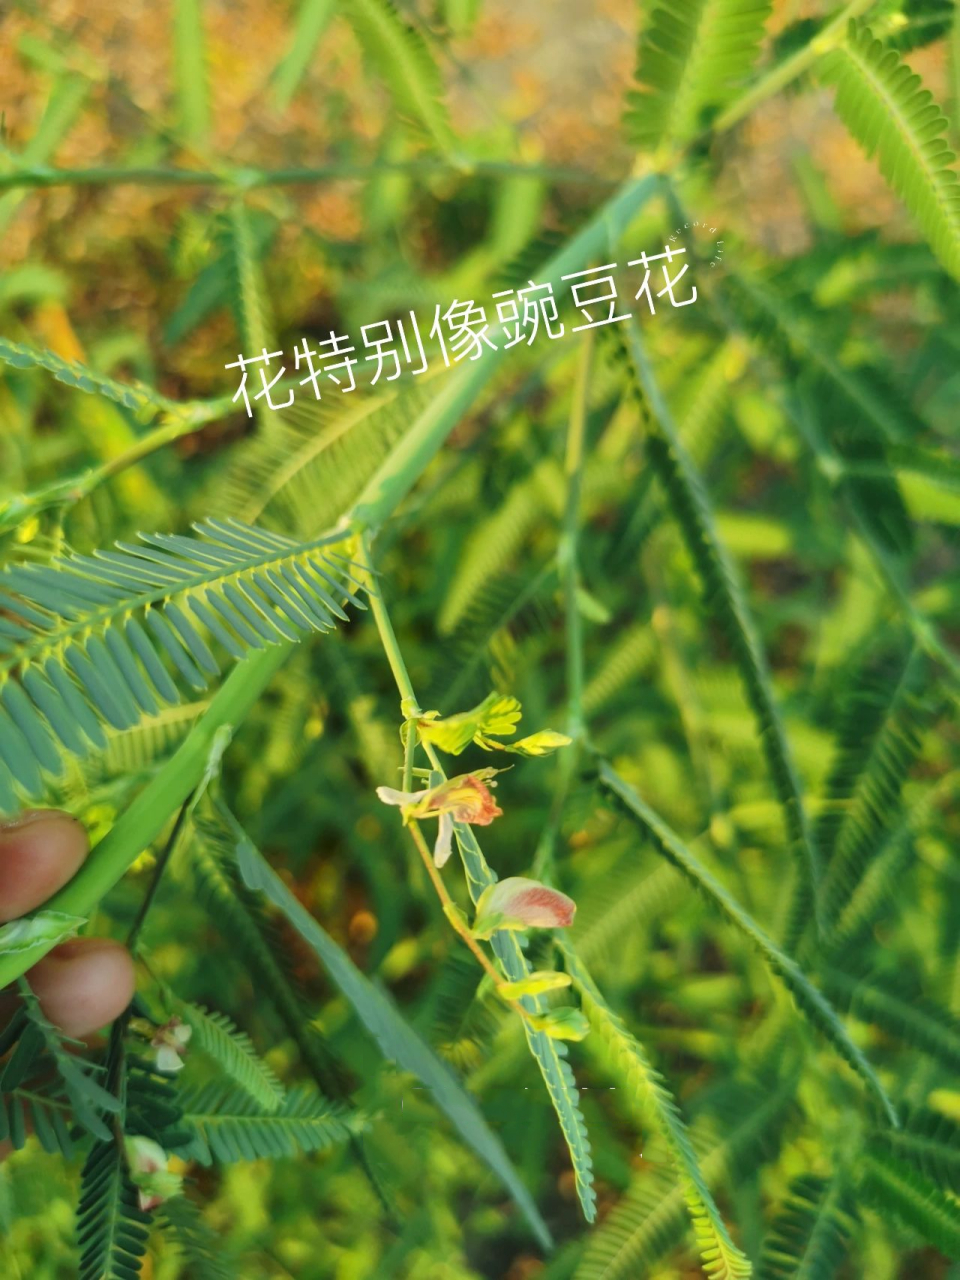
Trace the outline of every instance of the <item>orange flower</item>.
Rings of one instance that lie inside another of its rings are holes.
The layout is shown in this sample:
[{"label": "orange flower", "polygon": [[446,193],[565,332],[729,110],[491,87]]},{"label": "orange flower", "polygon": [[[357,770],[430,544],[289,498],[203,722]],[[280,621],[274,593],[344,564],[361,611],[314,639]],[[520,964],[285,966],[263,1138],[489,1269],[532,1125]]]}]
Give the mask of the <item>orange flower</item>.
[{"label": "orange flower", "polygon": [[406,792],[388,787],[377,787],[377,795],[382,802],[402,808],[404,820],[435,817],[440,820],[434,851],[435,864],[441,868],[450,857],[455,822],[487,826],[503,812],[496,803],[489,788],[496,785],[492,780],[498,770],[491,768],[484,768],[471,774],[459,775],[432,788],[417,792]]}]

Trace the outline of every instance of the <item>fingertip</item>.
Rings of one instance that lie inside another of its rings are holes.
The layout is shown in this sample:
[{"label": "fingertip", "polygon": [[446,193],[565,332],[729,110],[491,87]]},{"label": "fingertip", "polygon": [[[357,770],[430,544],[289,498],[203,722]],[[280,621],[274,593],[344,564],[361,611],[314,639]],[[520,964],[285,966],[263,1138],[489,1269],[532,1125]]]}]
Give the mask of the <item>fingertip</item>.
[{"label": "fingertip", "polygon": [[135,986],[134,964],[129,953],[120,943],[108,939],[84,937],[70,940],[54,949],[28,973],[28,980],[47,1017],[67,1035],[81,1037],[91,1034],[120,1016],[133,997]]},{"label": "fingertip", "polygon": [[0,825],[0,924],[16,919],[39,906],[71,879],[83,862],[89,850],[87,834],[81,823],[70,815],[57,809],[25,812],[12,822]]}]

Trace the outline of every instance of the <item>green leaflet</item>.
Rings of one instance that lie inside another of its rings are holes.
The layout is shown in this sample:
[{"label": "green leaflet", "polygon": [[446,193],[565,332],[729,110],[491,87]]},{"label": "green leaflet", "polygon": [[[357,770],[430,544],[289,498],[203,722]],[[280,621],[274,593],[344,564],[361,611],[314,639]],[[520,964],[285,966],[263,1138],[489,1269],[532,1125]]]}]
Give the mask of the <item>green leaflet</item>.
[{"label": "green leaflet", "polygon": [[471,1148],[482,1158],[510,1191],[541,1244],[549,1248],[550,1234],[530,1195],[516,1173],[498,1139],[488,1127],[478,1108],[451,1072],[401,1016],[389,998],[366,977],[298,901],[272,869],[229,813],[221,809],[219,813],[234,838],[240,872],[248,888],[263,893],[284,915],[314,951],[384,1055],[419,1078],[431,1091],[436,1101]]},{"label": "green leaflet", "polygon": [[716,1280],[742,1280],[752,1274],[751,1263],[732,1240],[707,1184],[678,1106],[661,1075],[648,1059],[643,1046],[628,1031],[621,1018],[611,1010],[570,942],[560,938],[559,946],[575,985],[581,993],[591,1024],[615,1057],[630,1088],[629,1102],[642,1112],[648,1108],[667,1143],[683,1189],[706,1274]]},{"label": "green leaflet", "polygon": [[289,106],[308,70],[315,53],[317,45],[336,9],[336,0],[301,0],[297,15],[295,28],[288,52],[275,68],[272,78],[272,94],[274,107],[281,112]]},{"label": "green leaflet", "polygon": [[860,1077],[882,1109],[889,1123],[896,1127],[897,1117],[891,1102],[873,1069],[852,1039],[832,1006],[791,957],[784,953],[699,861],[692,852],[669,827],[613,769],[606,761],[599,765],[600,783],[647,834],[661,854],[676,866],[756,947],[771,970],[793,995],[799,1009],[825,1036]]},{"label": "green leaflet", "polygon": [[28,952],[39,944],[52,947],[76,934],[86,922],[85,918],[54,910],[40,910],[31,916],[12,921],[0,927],[0,955]]},{"label": "green leaflet", "polygon": [[904,200],[943,266],[956,279],[960,279],[960,185],[955,167],[955,158],[944,138],[948,123],[933,96],[893,49],[886,48],[867,28],[851,23],[847,42],[832,54],[824,66],[824,77],[837,86],[835,109],[868,156],[876,156],[880,170],[890,186]]}]

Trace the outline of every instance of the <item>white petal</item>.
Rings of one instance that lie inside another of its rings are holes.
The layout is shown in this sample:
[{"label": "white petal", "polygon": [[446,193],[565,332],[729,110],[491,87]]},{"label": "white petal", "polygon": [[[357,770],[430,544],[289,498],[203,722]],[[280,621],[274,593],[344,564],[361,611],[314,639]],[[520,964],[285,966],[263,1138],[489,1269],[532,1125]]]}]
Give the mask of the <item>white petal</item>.
[{"label": "white petal", "polygon": [[164,1073],[175,1073],[181,1070],[184,1064],[178,1052],[173,1046],[164,1045],[157,1049],[156,1061],[157,1070]]},{"label": "white petal", "polygon": [[407,792],[388,787],[382,786],[376,789],[377,796],[382,802],[389,805],[400,806],[416,803],[421,793]]},{"label": "white petal", "polygon": [[434,860],[437,867],[442,868],[451,855],[454,824],[452,815],[448,812],[441,812],[439,816],[438,834],[434,850]]}]

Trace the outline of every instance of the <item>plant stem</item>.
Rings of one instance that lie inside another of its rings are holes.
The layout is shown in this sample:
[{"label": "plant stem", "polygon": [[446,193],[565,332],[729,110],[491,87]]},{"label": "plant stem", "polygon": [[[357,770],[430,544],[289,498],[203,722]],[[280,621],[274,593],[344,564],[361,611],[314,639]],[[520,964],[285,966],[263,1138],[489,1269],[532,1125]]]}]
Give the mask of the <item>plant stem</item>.
[{"label": "plant stem", "polygon": [[594,351],[593,330],[588,330],[585,335],[575,385],[566,443],[565,471],[567,482],[567,491],[562,534],[558,551],[558,561],[565,601],[566,659],[568,715],[568,731],[576,744],[582,738],[584,731],[582,704],[584,678],[582,618],[578,602],[580,582],[578,557],[580,506],[590,379]]},{"label": "plant stem", "polygon": [[[449,893],[438,870],[417,822],[412,820],[407,826],[443,907],[445,915],[455,930],[473,954],[485,972],[498,987],[503,980],[477,941],[459,918],[458,910]],[[511,1001],[511,1006],[524,1017],[526,1013],[516,1002]]]},{"label": "plant stem", "polygon": [[533,877],[550,881],[556,844],[564,809],[575,774],[586,733],[583,711],[584,670],[582,617],[579,606],[579,536],[580,502],[585,451],[586,425],[594,347],[592,330],[587,330],[576,377],[566,440],[565,469],[567,488],[562,529],[557,551],[557,566],[564,598],[566,678],[567,682],[567,731],[572,740],[571,749],[564,753],[559,762],[559,780],[548,820],[539,839],[533,860]]},{"label": "plant stem", "polygon": [[413,704],[409,707],[415,714],[419,709],[413,688],[395,633],[376,580],[370,557],[370,536],[365,532],[361,537],[362,554],[359,562],[366,571],[368,595],[374,619],[404,707],[404,718],[407,718],[406,704]]},{"label": "plant stem", "polygon": [[24,165],[0,174],[0,191],[22,187],[45,188],[60,185],[89,186],[120,185],[169,186],[221,186],[244,190],[277,186],[306,185],[329,181],[363,179],[386,173],[473,175],[614,186],[620,179],[596,174],[577,168],[543,165],[526,165],[503,161],[475,161],[459,165],[448,159],[428,157],[409,161],[382,160],[368,164],[337,162],[317,166],[270,169],[225,168],[220,170],[160,167],[101,166],[86,168],[57,168],[45,165]]},{"label": "plant stem", "polygon": [[151,881],[126,940],[127,948],[135,957],[141,931],[165,870],[174,851],[179,847],[198,789],[195,789],[182,804],[173,828],[161,854],[157,860]]},{"label": "plant stem", "polygon": [[[497,987],[501,986],[502,978],[477,941],[463,923],[439,872],[417,822],[411,820],[407,825],[448,920]],[[412,707],[419,709],[411,681],[388,612],[380,594],[369,587],[368,591],[377,628],[405,709]],[[404,790],[408,790],[412,781],[413,758],[415,750],[416,730],[412,727],[405,747]],[[368,581],[372,583],[373,570],[370,558],[369,537],[365,534],[361,540],[360,563],[367,573]],[[435,751],[429,743],[423,746],[434,769],[446,780],[446,774]],[[521,1017],[526,1017],[528,1012],[516,1001],[510,1000],[510,1005]]]},{"label": "plant stem", "polygon": [[31,516],[51,507],[76,503],[86,497],[103,482],[142,460],[166,445],[196,431],[223,411],[232,409],[232,403],[228,398],[209,402],[186,403],[177,408],[173,416],[139,438],[126,450],[98,466],[65,480],[61,480],[30,493],[15,496],[0,503],[0,533],[15,527]]}]

